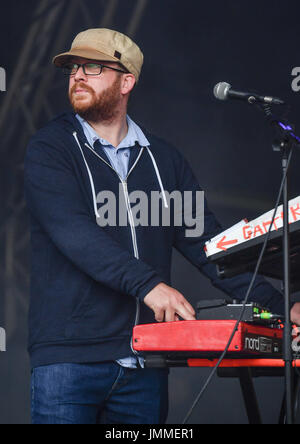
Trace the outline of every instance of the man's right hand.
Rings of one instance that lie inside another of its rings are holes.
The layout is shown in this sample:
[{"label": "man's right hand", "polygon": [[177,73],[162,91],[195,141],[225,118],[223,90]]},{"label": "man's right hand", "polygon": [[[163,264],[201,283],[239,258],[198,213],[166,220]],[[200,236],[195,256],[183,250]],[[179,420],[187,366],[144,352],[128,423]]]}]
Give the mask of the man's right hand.
[{"label": "man's right hand", "polygon": [[195,312],[193,308],[190,303],[186,300],[182,294],[173,288],[163,283],[161,283],[154,288],[150,293],[148,293],[144,299],[144,303],[150,308],[152,309],[155,314],[156,321],[161,322],[171,322],[179,320],[179,316],[185,320],[195,320]]}]

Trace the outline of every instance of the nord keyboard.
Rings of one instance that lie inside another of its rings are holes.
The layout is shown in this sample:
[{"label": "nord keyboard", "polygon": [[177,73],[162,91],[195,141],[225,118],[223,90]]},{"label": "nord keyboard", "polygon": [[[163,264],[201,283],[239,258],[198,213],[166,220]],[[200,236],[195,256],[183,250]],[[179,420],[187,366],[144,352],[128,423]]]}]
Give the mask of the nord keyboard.
[{"label": "nord keyboard", "polygon": [[[220,355],[224,350],[236,324],[236,320],[197,320],[195,321],[182,321],[166,323],[139,325],[134,328],[133,333],[133,349],[147,355],[147,354],[166,355],[170,358],[183,356],[196,357],[207,356],[214,357]],[[228,351],[228,356],[240,356],[282,357],[282,348],[283,330],[279,328],[272,328],[241,322]]]}]

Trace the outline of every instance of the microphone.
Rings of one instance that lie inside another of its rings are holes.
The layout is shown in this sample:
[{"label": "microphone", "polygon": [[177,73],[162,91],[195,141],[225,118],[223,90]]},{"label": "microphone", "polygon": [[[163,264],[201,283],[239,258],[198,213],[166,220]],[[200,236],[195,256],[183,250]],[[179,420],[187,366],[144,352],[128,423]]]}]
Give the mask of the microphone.
[{"label": "microphone", "polygon": [[286,103],[279,98],[268,96],[261,96],[255,93],[242,92],[233,90],[230,84],[225,82],[220,82],[215,86],[214,91],[214,96],[219,100],[224,101],[230,99],[235,99],[248,101],[248,103],[253,104],[257,102],[261,103],[279,105],[283,105]]}]

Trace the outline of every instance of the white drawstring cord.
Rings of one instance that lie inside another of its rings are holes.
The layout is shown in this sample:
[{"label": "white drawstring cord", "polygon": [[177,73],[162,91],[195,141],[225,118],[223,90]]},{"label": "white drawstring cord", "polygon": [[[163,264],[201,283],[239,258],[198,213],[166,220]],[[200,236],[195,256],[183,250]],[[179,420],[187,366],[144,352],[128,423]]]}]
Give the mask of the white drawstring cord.
[{"label": "white drawstring cord", "polygon": [[165,208],[169,208],[165,192],[160,175],[157,164],[153,155],[149,147],[146,147],[150,156],[156,173],[157,177],[161,190],[164,202],[164,206]]},{"label": "white drawstring cord", "polygon": [[[87,162],[84,155],[82,148],[78,139],[77,132],[74,132],[73,135],[80,150],[87,170],[89,178],[92,191],[94,210],[96,218],[100,217],[98,212],[96,196],[95,188],[92,175]],[[152,161],[156,174],[161,190],[163,198],[165,208],[169,208],[164,188],[162,182],[158,167],[154,157],[149,147],[146,147]]]},{"label": "white drawstring cord", "polygon": [[97,202],[95,188],[92,175],[86,160],[81,146],[77,136],[77,133],[75,132],[74,131],[73,135],[79,147],[86,166],[89,177],[91,188],[92,189],[93,201],[95,215],[97,219],[100,218],[98,211],[97,204]]}]

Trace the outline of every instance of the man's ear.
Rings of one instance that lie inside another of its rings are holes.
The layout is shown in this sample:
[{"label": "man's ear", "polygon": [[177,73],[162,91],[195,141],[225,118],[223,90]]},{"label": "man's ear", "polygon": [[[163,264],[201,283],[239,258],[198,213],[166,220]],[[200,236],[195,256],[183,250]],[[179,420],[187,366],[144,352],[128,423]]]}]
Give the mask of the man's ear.
[{"label": "man's ear", "polygon": [[125,95],[131,92],[133,89],[136,83],[136,80],[134,75],[129,73],[124,75],[123,75],[121,87],[121,93]]}]

